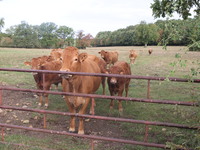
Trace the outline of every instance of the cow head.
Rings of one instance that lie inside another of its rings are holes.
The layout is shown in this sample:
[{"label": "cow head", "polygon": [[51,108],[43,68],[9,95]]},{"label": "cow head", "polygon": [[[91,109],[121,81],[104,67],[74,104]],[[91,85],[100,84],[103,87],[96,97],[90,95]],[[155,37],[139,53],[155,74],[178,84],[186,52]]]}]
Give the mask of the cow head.
[{"label": "cow head", "polygon": [[[73,69],[74,63],[75,65],[78,61],[78,58],[79,54],[78,49],[75,47],[69,47],[65,48],[62,54],[61,59],[62,63],[62,67],[61,67],[60,71],[71,72],[69,71],[73,72],[74,71]],[[67,79],[73,75],[65,74],[60,75],[65,78],[66,79]]]},{"label": "cow head", "polygon": [[[108,70],[106,73],[109,74],[118,74],[123,75],[124,73],[122,69],[118,67],[114,66],[113,66],[109,69]],[[109,83],[113,84],[117,84],[119,77],[108,77],[108,79]]]},{"label": "cow head", "polygon": [[103,59],[104,59],[107,53],[107,51],[101,50],[102,51],[98,52],[101,56]]}]

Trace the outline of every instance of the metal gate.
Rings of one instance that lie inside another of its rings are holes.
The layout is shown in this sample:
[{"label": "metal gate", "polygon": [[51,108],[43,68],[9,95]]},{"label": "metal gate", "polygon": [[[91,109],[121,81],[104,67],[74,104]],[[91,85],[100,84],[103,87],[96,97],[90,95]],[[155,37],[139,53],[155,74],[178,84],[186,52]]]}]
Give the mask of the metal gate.
[{"label": "metal gate", "polygon": [[[194,102],[186,102],[169,100],[149,99],[150,95],[150,81],[152,80],[159,81],[163,81],[167,79],[164,77],[157,77],[126,75],[103,74],[95,73],[70,72],[70,74],[86,75],[93,76],[102,76],[109,77],[107,76],[121,77],[135,79],[147,80],[147,99],[141,98],[125,97],[113,96],[109,96],[93,94],[86,94],[76,93],[76,94],[68,92],[49,91],[29,89],[15,88],[11,88],[4,86],[0,86],[0,109],[9,109],[21,111],[35,112],[38,113],[43,114],[43,119],[44,129],[35,128],[31,128],[23,126],[14,125],[10,124],[0,123],[1,129],[1,143],[7,143],[4,138],[5,128],[12,128],[28,130],[36,132],[40,132],[52,134],[64,135],[91,139],[91,149],[94,149],[94,145],[93,140],[99,140],[129,144],[144,146],[149,147],[156,147],[166,149],[166,144],[149,143],[148,140],[149,125],[162,126],[190,129],[195,130],[199,130],[200,126],[189,126],[181,124],[177,124],[164,122],[157,122],[141,120],[128,119],[124,118],[109,117],[92,115],[85,115],[75,114],[67,112],[63,112],[47,110],[34,109],[28,108],[24,108],[8,106],[3,106],[3,101],[2,94],[4,90],[19,91],[26,92],[41,93],[45,93],[58,95],[79,96],[83,97],[100,98],[108,100],[112,99],[119,100],[151,103],[169,104],[174,105],[195,106],[199,107],[199,104]],[[46,129],[47,127],[46,118],[48,114],[54,114],[68,116],[72,115],[78,117],[91,118],[96,119],[107,120],[132,123],[143,124],[145,125],[145,129],[144,141],[139,141],[127,140],[115,138],[111,138],[102,136],[86,135],[81,135],[73,133],[66,132]],[[22,69],[4,68],[0,68],[0,71],[4,71],[27,72],[56,73],[62,74],[67,72],[57,71],[38,70]],[[176,82],[190,82],[186,79],[176,78],[168,78],[168,80]],[[200,83],[200,79],[196,79],[191,82],[195,83]],[[18,144],[16,145],[25,146],[22,144]]]}]

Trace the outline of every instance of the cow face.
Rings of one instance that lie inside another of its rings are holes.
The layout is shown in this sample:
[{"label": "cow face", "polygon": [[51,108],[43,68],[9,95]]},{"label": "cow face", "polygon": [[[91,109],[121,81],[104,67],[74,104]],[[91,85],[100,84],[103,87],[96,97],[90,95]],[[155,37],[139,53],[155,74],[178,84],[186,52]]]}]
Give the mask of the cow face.
[{"label": "cow face", "polygon": [[108,51],[100,50],[102,51],[98,52],[101,56],[104,60],[105,59],[107,52]]},{"label": "cow face", "polygon": [[[123,75],[124,73],[122,72],[124,71],[119,68],[115,66],[112,66],[108,71],[109,74],[119,74]],[[120,78],[117,77],[108,77],[108,79],[109,83],[113,84],[117,84],[118,83],[118,79]]]},{"label": "cow face", "polygon": [[69,71],[67,72],[71,71],[71,68],[74,63],[77,63],[78,59],[78,57],[79,53],[77,48],[73,47],[67,47],[63,52],[63,53],[61,57],[62,62],[62,66],[60,70],[61,71]]},{"label": "cow face", "polygon": [[[72,72],[75,70],[73,69],[74,63],[75,65],[78,61],[78,57],[79,53],[77,48],[73,47],[67,47],[63,52],[61,58],[62,63],[62,67],[61,67],[60,71]],[[65,78],[66,79],[67,79],[73,75],[65,74],[60,75]]]}]

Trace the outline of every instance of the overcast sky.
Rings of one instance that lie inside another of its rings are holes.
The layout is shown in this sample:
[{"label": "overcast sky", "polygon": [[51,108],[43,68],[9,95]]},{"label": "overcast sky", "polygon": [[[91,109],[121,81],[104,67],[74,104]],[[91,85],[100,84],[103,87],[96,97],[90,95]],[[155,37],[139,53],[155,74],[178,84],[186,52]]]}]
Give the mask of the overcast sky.
[{"label": "overcast sky", "polygon": [[11,26],[20,24],[22,20],[31,25],[39,25],[45,22],[52,22],[59,26],[64,25],[71,28],[75,31],[83,30],[85,34],[90,33],[95,37],[98,32],[103,31],[113,31],[122,28],[126,28],[127,26],[139,24],[141,21],[145,21],[148,23],[154,23],[155,21],[150,8],[151,3],[153,3],[153,0],[0,0],[0,18],[4,18],[5,25],[4,30]]}]

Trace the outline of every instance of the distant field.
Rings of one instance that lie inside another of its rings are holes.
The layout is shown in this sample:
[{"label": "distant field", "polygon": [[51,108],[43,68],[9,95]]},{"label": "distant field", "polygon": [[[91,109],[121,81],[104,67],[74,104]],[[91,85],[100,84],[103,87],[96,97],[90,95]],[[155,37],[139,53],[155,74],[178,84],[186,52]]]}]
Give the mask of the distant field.
[{"label": "distant field", "polygon": [[[159,46],[139,47],[130,46],[126,47],[92,47],[79,51],[101,56],[97,53],[101,50],[114,50],[119,52],[119,60],[128,61],[129,50],[134,49],[138,52],[138,56],[135,62],[131,67],[133,75],[142,76],[170,77],[185,78],[189,79],[200,78],[200,75],[192,76],[191,69],[196,71],[199,67],[200,52],[189,52],[186,47],[180,46],[170,46],[165,50]],[[199,126],[200,122],[200,112],[198,107],[171,105],[157,104],[134,102],[123,102],[124,112],[122,117],[134,119],[174,123],[192,126]],[[90,141],[84,139],[62,136],[42,134],[37,134],[13,130],[7,131],[5,140],[10,142],[21,143],[28,145],[35,146],[32,150],[52,149],[63,150],[81,150],[90,149]],[[188,101],[200,103],[200,85],[196,83],[185,83],[165,81],[151,81],[150,98],[155,99],[181,101]],[[139,124],[121,123],[98,120],[92,120],[85,123],[86,134],[114,137],[140,141],[144,141],[145,126]],[[164,144],[169,142],[189,148],[200,148],[200,136],[199,131],[193,130],[189,130],[155,126],[149,126],[149,133],[148,142]],[[22,63],[31,60],[31,58],[50,54],[51,49],[26,49],[0,48],[0,68],[10,68],[31,69]],[[8,72],[0,71],[0,85],[22,88],[36,89],[35,83],[30,73],[16,72]],[[4,93],[5,98],[3,98],[4,104],[8,105],[21,106],[28,102],[30,108],[37,108],[37,100],[33,94],[24,94],[19,92],[17,93]],[[99,141],[95,141],[95,150],[146,150],[147,147],[133,145],[112,143]],[[129,97],[143,98],[147,98],[147,81],[132,79],[129,90]],[[115,109],[109,112],[109,100],[96,99],[95,115],[106,116],[119,117],[117,109],[117,102],[115,102]],[[54,129],[63,131],[67,131],[69,126],[69,117],[48,115],[48,123],[49,129]],[[49,110],[63,111],[67,111],[66,105],[61,96],[50,95],[50,103]],[[23,114],[30,122],[27,126],[33,125],[33,127],[42,128],[42,115],[32,114]],[[7,120],[11,120],[11,123],[21,123],[7,118],[11,116],[3,116],[0,112],[0,117],[4,118],[2,123],[6,123]],[[9,150],[12,146],[0,146],[0,149]],[[153,52],[150,56],[147,52],[149,48],[153,48]],[[102,94],[101,86],[96,94]],[[106,95],[110,94],[106,86]],[[160,148],[147,148],[153,150],[157,150]],[[60,85],[59,89],[61,92],[62,88]],[[36,115],[39,119],[34,119]],[[25,148],[23,150],[29,150]]]}]

